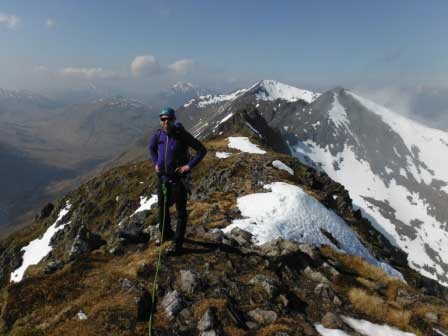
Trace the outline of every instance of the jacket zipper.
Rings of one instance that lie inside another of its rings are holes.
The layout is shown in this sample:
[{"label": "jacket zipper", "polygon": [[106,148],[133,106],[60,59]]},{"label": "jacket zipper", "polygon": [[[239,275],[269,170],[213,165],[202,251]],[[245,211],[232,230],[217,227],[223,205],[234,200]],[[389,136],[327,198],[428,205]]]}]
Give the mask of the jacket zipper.
[{"label": "jacket zipper", "polygon": [[165,167],[165,173],[168,174],[166,159],[167,161],[167,153],[169,141],[169,137],[167,133],[166,135],[167,140],[166,144],[165,153],[164,163]]}]

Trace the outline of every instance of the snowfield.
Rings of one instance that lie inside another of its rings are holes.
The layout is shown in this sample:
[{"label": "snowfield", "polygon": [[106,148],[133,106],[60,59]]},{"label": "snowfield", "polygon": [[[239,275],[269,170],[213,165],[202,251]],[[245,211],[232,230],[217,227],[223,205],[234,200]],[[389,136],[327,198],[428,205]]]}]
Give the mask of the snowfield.
[{"label": "snowfield", "polygon": [[[304,143],[307,147],[305,152],[302,146],[294,148],[299,154],[306,155],[313,161],[319,163],[322,170],[326,172],[331,178],[345,186],[349,191],[354,207],[360,209],[373,225],[387,237],[391,243],[399,247],[409,254],[408,258],[410,265],[424,275],[437,280],[436,276],[422,268],[426,265],[435,268],[440,275],[445,275],[444,270],[432,260],[425,249],[425,244],[430,244],[440,255],[448,257],[448,243],[448,234],[435,219],[427,214],[427,206],[416,194],[412,193],[392,179],[391,183],[387,185],[373,173],[368,162],[358,159],[350,147],[345,147],[343,152],[339,153],[336,157],[332,155],[329,148],[321,148],[312,142],[308,141]],[[409,223],[416,219],[424,223],[419,230],[418,236],[413,240],[400,234],[393,223],[385,217],[379,208],[372,205],[365,197],[377,198],[382,196],[395,211],[395,216],[405,223]],[[338,171],[333,164],[334,161],[338,162]],[[409,199],[413,200],[413,205],[409,207]]]},{"label": "snowfield", "polygon": [[265,154],[266,152],[258,147],[257,145],[252,143],[247,137],[228,137],[227,139],[229,143],[227,147],[237,149],[243,152],[245,152],[253,154]]},{"label": "snowfield", "polygon": [[[256,244],[263,244],[280,237],[285,239],[294,240],[299,242],[318,246],[326,244],[352,255],[361,256],[372,264],[385,270],[389,275],[402,279],[402,275],[390,266],[375,259],[359,240],[356,235],[345,222],[345,221],[333,212],[324,207],[321,203],[304,192],[300,187],[282,182],[276,182],[264,186],[269,192],[246,195],[237,199],[237,204],[244,218],[235,220],[222,231],[228,232],[237,227],[252,233]],[[339,247],[335,246],[321,231],[327,231],[338,241]]]},{"label": "snowfield", "polygon": [[272,80],[264,80],[256,84],[262,89],[261,91],[256,93],[257,100],[276,101],[274,100],[280,99],[292,102],[299,100],[303,100],[308,103],[310,103],[317,99],[320,95],[319,93],[315,93],[310,91],[304,90],[291,86]]},{"label": "snowfield", "polygon": [[22,265],[11,273],[10,280],[12,282],[20,282],[23,278],[25,272],[29,266],[37,264],[53,249],[50,245],[50,242],[55,233],[64,228],[69,222],[59,225],[64,216],[69,212],[71,208],[71,204],[67,203],[65,207],[60,211],[56,220],[47,230],[41,238],[38,238],[32,241],[26,246],[25,246],[20,250],[24,252],[22,259]]},{"label": "snowfield", "polygon": [[[327,115],[335,127],[335,133],[339,130],[346,131],[347,139],[351,137],[355,142],[343,144],[342,150],[335,154],[331,143],[323,147],[318,143],[310,139],[300,142],[292,147],[293,154],[304,163],[327,173],[331,179],[340,183],[348,190],[354,207],[360,209],[365,217],[369,219],[375,227],[386,236],[391,243],[408,253],[409,265],[424,275],[438,281],[443,285],[448,286],[448,233],[445,223],[438,222],[430,212],[431,206],[422,195],[405,187],[399,179],[402,177],[409,181],[430,185],[437,182],[448,183],[448,133],[425,127],[357,95],[346,91],[348,95],[372,113],[378,115],[403,141],[409,151],[399,153],[398,149],[393,146],[394,153],[406,163],[397,171],[397,166],[390,162],[384,162],[384,176],[373,172],[372,163],[359,156],[365,145],[353,132],[354,128],[350,123],[346,108],[340,103],[338,95],[334,94],[334,102]],[[441,193],[446,192],[448,188],[446,186],[438,188]]]}]

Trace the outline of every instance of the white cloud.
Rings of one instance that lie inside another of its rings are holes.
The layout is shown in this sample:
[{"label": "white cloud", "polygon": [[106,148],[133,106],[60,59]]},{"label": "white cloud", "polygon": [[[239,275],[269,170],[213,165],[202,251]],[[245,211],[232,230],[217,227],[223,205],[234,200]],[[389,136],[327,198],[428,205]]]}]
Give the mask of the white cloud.
[{"label": "white cloud", "polygon": [[8,15],[0,12],[0,26],[2,26],[6,28],[7,29],[13,30],[17,28],[20,23],[20,18],[14,15]]},{"label": "white cloud", "polygon": [[179,74],[186,74],[191,71],[194,65],[194,61],[189,59],[181,59],[183,60],[179,60],[173,63],[168,66],[169,69]]},{"label": "white cloud", "polygon": [[371,100],[389,108],[401,114],[409,117],[412,113],[412,106],[413,102],[412,99],[414,95],[412,91],[397,87],[384,87],[378,88],[358,87],[353,89],[353,91]]},{"label": "white cloud", "polygon": [[115,72],[101,68],[102,67],[96,68],[88,68],[70,67],[66,67],[61,70],[61,73],[63,76],[90,79],[107,79],[116,78],[119,76]]},{"label": "white cloud", "polygon": [[155,75],[161,73],[162,69],[159,63],[155,57],[151,55],[145,55],[141,56],[136,56],[131,64],[131,71],[134,76],[139,77]]},{"label": "white cloud", "polygon": [[45,21],[46,28],[47,26],[50,30],[51,29],[55,26],[55,21],[53,19],[49,18]]}]

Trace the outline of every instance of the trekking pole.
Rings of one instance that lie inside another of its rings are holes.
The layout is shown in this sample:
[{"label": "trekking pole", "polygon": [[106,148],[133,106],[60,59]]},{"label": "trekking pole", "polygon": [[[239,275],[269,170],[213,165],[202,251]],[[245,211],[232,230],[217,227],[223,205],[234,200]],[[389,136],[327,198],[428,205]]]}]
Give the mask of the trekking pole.
[{"label": "trekking pole", "polygon": [[164,181],[162,184],[162,188],[164,200],[163,216],[162,227],[162,231],[161,235],[159,253],[158,260],[156,268],[156,272],[154,278],[152,290],[152,298],[150,315],[148,323],[149,335],[150,336],[152,336],[152,319],[154,307],[155,298],[158,274],[161,263],[162,248],[163,240],[163,236],[165,231],[164,226],[165,228],[165,216],[166,212],[167,196],[167,189],[166,184]]}]

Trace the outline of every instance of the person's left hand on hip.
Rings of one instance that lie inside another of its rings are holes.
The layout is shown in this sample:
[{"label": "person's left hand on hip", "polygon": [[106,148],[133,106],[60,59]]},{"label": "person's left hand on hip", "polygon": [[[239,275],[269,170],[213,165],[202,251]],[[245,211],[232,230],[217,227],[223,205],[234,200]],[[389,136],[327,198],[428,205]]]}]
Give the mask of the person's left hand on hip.
[{"label": "person's left hand on hip", "polygon": [[190,171],[192,169],[187,165],[182,166],[177,168],[176,169],[175,171],[181,174],[185,173]]}]

